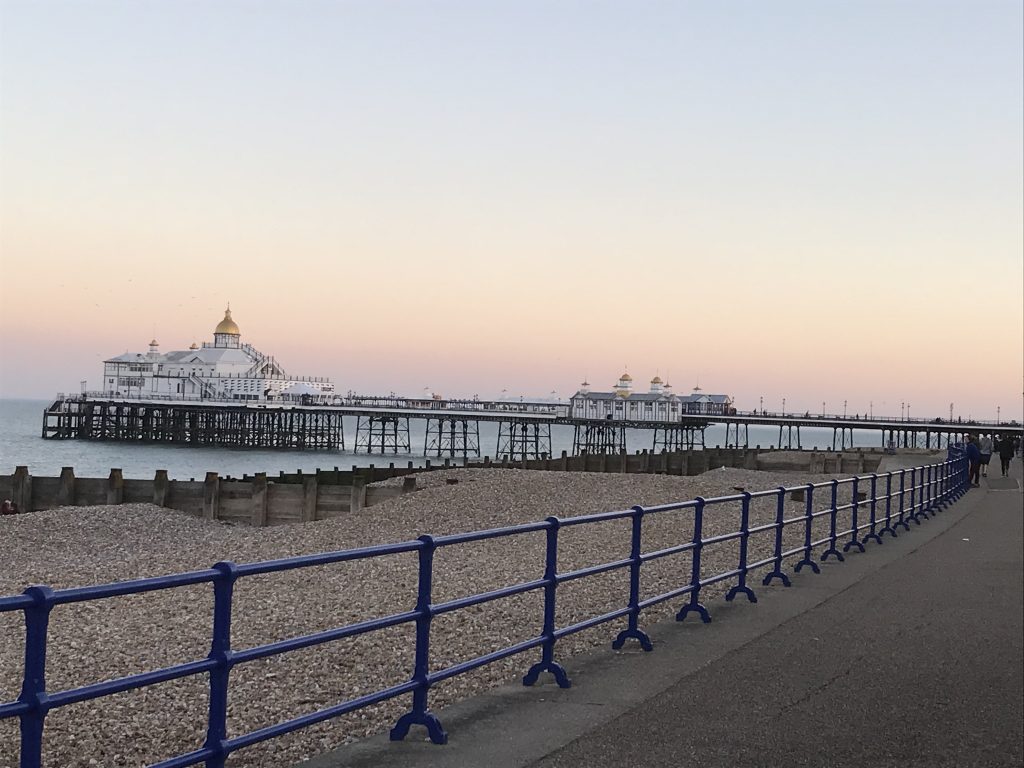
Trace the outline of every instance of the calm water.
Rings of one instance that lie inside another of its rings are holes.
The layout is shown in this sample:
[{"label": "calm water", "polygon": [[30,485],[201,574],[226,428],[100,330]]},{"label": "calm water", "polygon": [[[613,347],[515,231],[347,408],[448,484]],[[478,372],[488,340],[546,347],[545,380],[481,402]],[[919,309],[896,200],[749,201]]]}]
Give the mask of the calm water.
[{"label": "calm water", "polygon": [[[0,400],[0,474],[10,474],[17,465],[27,465],[33,475],[57,476],[63,466],[72,466],[79,477],[100,477],[108,474],[111,467],[120,467],[127,478],[150,478],[157,469],[166,469],[173,479],[202,478],[207,471],[218,471],[223,477],[262,472],[275,475],[280,471],[292,472],[298,469],[309,472],[322,468],[396,464],[404,464],[409,461],[421,466],[424,458],[425,421],[410,420],[410,440],[414,454],[384,457],[360,455],[349,452],[247,450],[66,440],[44,440],[40,437],[43,411],[52,400]],[[804,447],[830,447],[832,439],[832,429],[803,429],[801,433]],[[568,427],[552,427],[552,447],[554,456],[572,449],[573,429]],[[495,456],[497,447],[497,424],[480,423],[481,454]],[[765,447],[774,445],[778,438],[778,429],[751,427],[750,444]],[[630,430],[627,434],[627,450],[651,449],[651,432]],[[855,445],[877,447],[880,443],[878,432],[854,432]],[[707,446],[724,445],[725,429],[716,425],[706,431]],[[351,448],[355,442],[355,419],[345,418],[345,443]]]}]

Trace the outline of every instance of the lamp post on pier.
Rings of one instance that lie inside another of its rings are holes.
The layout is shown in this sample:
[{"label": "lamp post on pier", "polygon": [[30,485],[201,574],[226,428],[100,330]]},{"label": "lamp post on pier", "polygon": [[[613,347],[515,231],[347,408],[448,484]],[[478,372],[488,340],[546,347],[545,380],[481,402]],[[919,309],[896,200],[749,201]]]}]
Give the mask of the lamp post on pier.
[{"label": "lamp post on pier", "polygon": [[782,416],[784,417],[786,414],[786,400],[784,397],[782,400]]},{"label": "lamp post on pier", "polygon": [[906,406],[906,417],[907,421],[910,421],[910,403],[908,402]]},{"label": "lamp post on pier", "polygon": [[906,417],[905,416],[905,402],[901,402],[901,421],[904,421]]},{"label": "lamp post on pier", "polygon": [[873,420],[873,401],[869,401],[869,419]]},{"label": "lamp post on pier", "polygon": [[843,404],[843,414],[844,420],[847,416],[847,400],[844,399]]},{"label": "lamp post on pier", "polygon": [[1000,416],[1001,410],[999,406],[997,406],[997,417],[996,421],[997,425],[1001,423]]},{"label": "lamp post on pier", "polygon": [[762,416],[764,415],[763,402],[763,397],[762,395],[759,399],[759,411]]},{"label": "lamp post on pier", "polygon": [[951,402],[949,406],[949,421],[952,422],[953,420],[953,415],[954,403]]},{"label": "lamp post on pier", "polygon": [[821,413],[823,419],[825,415],[825,401],[823,401],[822,404],[822,411]]}]

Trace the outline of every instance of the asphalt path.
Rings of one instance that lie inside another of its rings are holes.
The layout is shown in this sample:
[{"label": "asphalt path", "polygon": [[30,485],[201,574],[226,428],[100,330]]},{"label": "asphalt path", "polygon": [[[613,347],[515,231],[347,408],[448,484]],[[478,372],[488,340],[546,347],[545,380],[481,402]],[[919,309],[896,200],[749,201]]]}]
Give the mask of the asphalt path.
[{"label": "asphalt path", "polygon": [[1024,497],[1020,490],[1021,461],[1014,461],[1012,479],[990,477],[955,504],[896,539],[823,566],[820,576],[805,571],[793,577],[793,588],[760,588],[758,604],[714,602],[712,624],[667,622],[650,628],[655,651],[601,651],[565,662],[574,684],[565,691],[548,683],[531,688],[511,684],[438,712],[451,738],[446,746],[431,745],[416,729],[404,743],[390,743],[385,733],[308,762],[308,768],[418,767],[543,768],[646,766],[750,767],[755,766],[982,767],[1024,766]]}]

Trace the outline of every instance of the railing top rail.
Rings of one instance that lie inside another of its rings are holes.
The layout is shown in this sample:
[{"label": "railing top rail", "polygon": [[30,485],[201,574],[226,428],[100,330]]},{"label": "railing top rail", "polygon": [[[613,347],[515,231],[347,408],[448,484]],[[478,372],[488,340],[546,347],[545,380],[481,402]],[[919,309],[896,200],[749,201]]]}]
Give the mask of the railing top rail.
[{"label": "railing top rail", "polygon": [[551,527],[551,523],[546,520],[485,530],[464,532],[431,537],[435,546],[440,547],[504,537],[517,534],[527,533],[545,530]]},{"label": "railing top rail", "polygon": [[236,573],[239,577],[244,576],[285,571],[300,568],[311,567],[388,555],[417,551],[423,548],[424,542],[420,540],[410,540],[408,541],[344,550],[241,564],[236,566]]},{"label": "railing top rail", "polygon": [[22,594],[0,597],[0,613],[26,609],[33,606],[36,602],[29,595]]},{"label": "railing top rail", "polygon": [[212,569],[115,582],[106,584],[85,586],[54,590],[52,600],[54,604],[65,604],[135,594],[210,582],[218,577],[219,571]]},{"label": "railing top rail", "polygon": [[569,527],[594,522],[605,522],[632,516],[634,514],[631,508],[626,510],[618,510],[564,518],[560,518],[559,522],[561,527]]},{"label": "railing top rail", "polygon": [[699,502],[695,499],[678,502],[674,502],[644,507],[644,512],[648,514],[661,512],[674,511],[696,507]]}]

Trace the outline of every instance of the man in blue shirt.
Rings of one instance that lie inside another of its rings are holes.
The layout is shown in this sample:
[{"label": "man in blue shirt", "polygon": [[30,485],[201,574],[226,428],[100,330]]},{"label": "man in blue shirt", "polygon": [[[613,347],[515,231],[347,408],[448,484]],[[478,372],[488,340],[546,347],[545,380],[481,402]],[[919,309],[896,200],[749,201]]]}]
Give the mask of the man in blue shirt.
[{"label": "man in blue shirt", "polygon": [[967,443],[965,447],[966,455],[969,462],[969,479],[972,486],[979,487],[979,473],[981,458],[981,453],[977,442],[977,438],[973,435],[969,435]]}]

